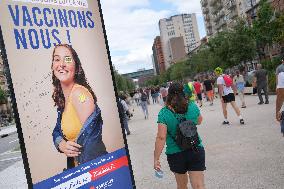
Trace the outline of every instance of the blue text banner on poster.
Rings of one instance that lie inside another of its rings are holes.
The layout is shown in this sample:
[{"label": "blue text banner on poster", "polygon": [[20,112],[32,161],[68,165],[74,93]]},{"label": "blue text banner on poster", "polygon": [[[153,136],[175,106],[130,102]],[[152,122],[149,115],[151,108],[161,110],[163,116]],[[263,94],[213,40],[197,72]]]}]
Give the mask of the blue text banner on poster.
[{"label": "blue text banner on poster", "polygon": [[68,170],[63,173],[57,175],[34,185],[35,189],[49,188],[58,189],[74,189],[79,188],[98,189],[117,188],[132,189],[132,184],[131,177],[129,171],[128,162],[125,150],[124,148],[108,154],[99,158],[81,165],[75,168]]},{"label": "blue text banner on poster", "polygon": [[[76,29],[93,29],[95,26],[95,24],[92,11],[67,9],[63,8],[59,9],[44,7],[39,7],[35,6],[30,8],[24,5],[6,5],[11,19],[14,26],[14,34],[16,46],[16,49],[38,49],[43,48],[48,49],[57,44],[62,43],[62,41],[67,41],[71,44],[71,38],[70,30],[71,28]],[[63,34],[59,32],[58,28],[66,28]],[[64,36],[64,39],[63,39],[59,36]]]}]

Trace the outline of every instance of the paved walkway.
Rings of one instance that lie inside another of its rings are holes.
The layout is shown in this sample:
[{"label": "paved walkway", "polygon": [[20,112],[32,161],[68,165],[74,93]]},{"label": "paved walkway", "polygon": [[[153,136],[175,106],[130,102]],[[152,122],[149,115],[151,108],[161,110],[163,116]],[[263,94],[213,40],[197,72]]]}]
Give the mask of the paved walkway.
[{"label": "paved walkway", "polygon": [[17,130],[16,125],[10,125],[12,126],[1,127],[0,130],[0,137],[3,137],[17,132]]},{"label": "paved walkway", "polygon": [[[219,98],[211,108],[206,102],[201,111],[204,121],[199,127],[199,132],[203,140],[206,152],[206,165],[207,169],[205,173],[206,185],[206,189],[284,189],[284,139],[280,132],[280,128],[274,118],[275,96],[270,96],[270,105],[257,105],[258,100],[256,96],[246,96],[247,105],[247,109],[242,109],[242,113],[246,123],[244,126],[241,126],[237,117],[230,106],[228,114],[231,125],[226,127],[222,125],[223,118]],[[153,163],[153,159],[154,143],[156,135],[157,127],[156,121],[161,105],[158,104],[149,106],[150,118],[145,121],[140,107],[133,106],[135,110],[133,119],[129,122],[131,133],[127,138],[137,189],[171,189],[176,188],[174,176],[170,171],[168,167],[164,152],[161,157],[161,162],[164,173],[164,178],[158,179],[154,176]]]},{"label": "paved walkway", "polygon": [[23,162],[21,161],[19,161],[14,164],[1,172],[0,173],[0,188],[7,189],[27,189],[28,187],[26,180],[26,177]]},{"label": "paved walkway", "polygon": [[[201,111],[204,118],[203,124],[199,127],[199,131],[206,149],[206,161],[207,171],[205,172],[206,184],[207,189],[284,189],[284,152],[283,148],[284,140],[280,133],[280,128],[274,120],[274,116],[275,96],[270,96],[270,105],[256,105],[257,101],[257,97],[251,96],[246,96],[248,109],[241,109],[246,122],[246,126],[240,126],[237,118],[231,108],[229,108],[229,119],[232,123],[230,127],[221,125],[222,119],[221,108],[218,100],[212,108],[206,103]],[[137,189],[171,189],[176,188],[174,177],[168,167],[165,154],[162,154],[162,168],[164,172],[164,178],[160,179],[154,178],[153,163],[153,152],[157,126],[156,121],[157,115],[161,105],[158,104],[149,106],[150,118],[145,121],[140,108],[133,106],[135,110],[134,116],[130,122],[131,135],[127,136]],[[27,188],[22,161],[21,160],[0,173],[0,188],[14,188],[16,189]]]}]

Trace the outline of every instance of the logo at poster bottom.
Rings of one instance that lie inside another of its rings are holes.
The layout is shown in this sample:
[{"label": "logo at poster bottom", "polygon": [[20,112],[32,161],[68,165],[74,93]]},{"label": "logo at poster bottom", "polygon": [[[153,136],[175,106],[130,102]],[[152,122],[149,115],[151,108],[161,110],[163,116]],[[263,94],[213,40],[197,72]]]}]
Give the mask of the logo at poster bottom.
[{"label": "logo at poster bottom", "polygon": [[79,166],[71,169],[34,185],[35,189],[49,188],[56,189],[75,189],[79,188],[98,189],[117,188],[132,189],[132,183],[129,169],[127,156],[124,148],[118,150],[86,163]]}]

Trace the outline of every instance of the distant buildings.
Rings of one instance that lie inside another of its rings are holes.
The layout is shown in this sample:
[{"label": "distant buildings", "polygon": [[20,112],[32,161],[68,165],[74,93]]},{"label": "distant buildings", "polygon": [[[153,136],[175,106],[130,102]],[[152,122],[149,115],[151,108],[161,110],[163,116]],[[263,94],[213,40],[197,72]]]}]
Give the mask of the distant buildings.
[{"label": "distant buildings", "polygon": [[[165,65],[165,69],[167,69],[173,64],[180,59],[180,56],[188,54],[191,50],[197,47],[200,39],[199,35],[197,22],[195,13],[191,14],[183,14],[171,16],[170,18],[164,18],[159,21],[160,37],[161,44],[163,55]],[[182,50],[183,52],[179,51]]]},{"label": "distant buildings", "polygon": [[154,41],[152,48],[153,54],[153,65],[154,63],[153,67],[155,68],[155,72],[157,72],[154,74],[158,75],[165,71],[166,70],[165,66],[165,62],[164,59],[162,46],[160,36],[157,36]]},{"label": "distant buildings", "polygon": [[142,86],[145,81],[153,77],[154,75],[154,69],[147,69],[149,70],[143,69],[139,69],[138,71],[124,74],[122,74],[122,76],[135,80],[139,86]]},{"label": "distant buildings", "polygon": [[202,11],[204,18],[207,35],[207,36],[211,36],[218,32],[225,30],[234,26],[238,17],[247,15],[245,13],[248,6],[248,2],[253,1],[257,1],[255,0],[201,0],[200,2],[202,7]]}]

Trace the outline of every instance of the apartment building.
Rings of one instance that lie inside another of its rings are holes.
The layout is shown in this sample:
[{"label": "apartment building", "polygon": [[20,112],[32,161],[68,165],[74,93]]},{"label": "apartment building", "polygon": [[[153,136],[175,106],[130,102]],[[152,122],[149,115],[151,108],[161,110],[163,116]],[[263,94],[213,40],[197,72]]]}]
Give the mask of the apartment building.
[{"label": "apartment building", "polygon": [[232,28],[235,24],[238,17],[245,17],[247,8],[250,4],[250,1],[258,1],[256,0],[201,0],[200,3],[201,3],[202,11],[204,19],[207,35],[207,36],[211,36],[218,32],[222,31],[229,28]]},{"label": "apartment building", "polygon": [[160,36],[156,36],[156,39],[155,37],[154,42],[152,47],[153,55],[152,59],[153,63],[153,66],[155,70],[155,74],[158,75],[162,73],[166,70],[165,67],[165,63],[163,53],[162,47],[161,40]]},{"label": "apartment building", "polygon": [[[170,18],[165,18],[160,20],[159,23],[160,35],[163,53],[164,60],[165,64],[165,68],[167,69],[178,60],[173,59],[172,49],[171,44],[173,44],[177,45],[176,42],[180,40],[174,40],[175,42],[171,43],[170,39],[178,37],[182,37],[183,39],[184,50],[187,55],[191,50],[192,50],[196,48],[199,44],[200,39],[196,17],[195,13],[191,14],[183,14],[171,16]],[[178,45],[178,47],[179,46],[183,44]]]}]

